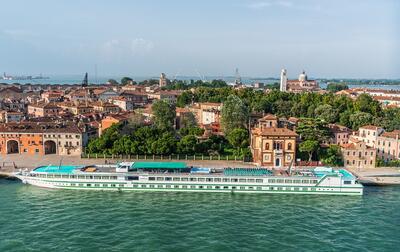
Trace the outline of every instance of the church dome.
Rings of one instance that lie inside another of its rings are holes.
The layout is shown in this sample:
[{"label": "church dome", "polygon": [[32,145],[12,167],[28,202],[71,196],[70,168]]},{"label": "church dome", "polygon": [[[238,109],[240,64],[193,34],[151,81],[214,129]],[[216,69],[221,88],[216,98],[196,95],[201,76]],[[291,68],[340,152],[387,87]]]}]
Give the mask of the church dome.
[{"label": "church dome", "polygon": [[297,80],[302,81],[307,81],[307,74],[306,76],[304,69],[303,72],[299,75],[299,79]]}]

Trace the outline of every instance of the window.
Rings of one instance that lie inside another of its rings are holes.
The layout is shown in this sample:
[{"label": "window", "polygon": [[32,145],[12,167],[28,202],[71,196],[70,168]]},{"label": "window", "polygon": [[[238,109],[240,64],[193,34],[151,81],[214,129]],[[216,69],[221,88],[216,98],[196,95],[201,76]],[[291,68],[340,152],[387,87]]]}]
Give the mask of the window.
[{"label": "window", "polygon": [[269,143],[266,143],[265,145],[265,149],[268,150],[270,149],[270,147]]},{"label": "window", "polygon": [[179,177],[175,177],[174,176],[173,181],[180,181],[180,178]]},{"label": "window", "polygon": [[231,182],[238,182],[238,179],[231,179]]},{"label": "window", "polygon": [[172,181],[172,177],[165,177],[165,181]]},{"label": "window", "polygon": [[227,178],[223,178],[223,182],[228,182],[231,181]]},{"label": "window", "polygon": [[190,181],[197,181],[197,178],[190,178]]},{"label": "window", "polygon": [[277,178],[276,183],[284,183],[284,179],[278,179]]},{"label": "window", "polygon": [[286,178],[285,183],[292,183],[292,180],[291,179],[287,179]]},{"label": "window", "polygon": [[213,179],[211,178],[206,178],[206,181],[209,182],[213,182]]},{"label": "window", "polygon": [[155,181],[155,177],[149,177],[149,181]]},{"label": "window", "polygon": [[198,182],[204,182],[205,180],[205,178],[198,178]]},{"label": "window", "polygon": [[344,181],[344,184],[351,184],[351,181]]},{"label": "window", "polygon": [[292,143],[288,143],[288,150],[292,150]]},{"label": "window", "polygon": [[239,182],[246,182],[246,179],[239,179]]},{"label": "window", "polygon": [[268,182],[271,183],[275,183],[276,180],[274,179],[269,179]]},{"label": "window", "polygon": [[221,178],[214,178],[214,182],[221,182]]},{"label": "window", "polygon": [[188,178],[181,178],[181,181],[188,181]]}]

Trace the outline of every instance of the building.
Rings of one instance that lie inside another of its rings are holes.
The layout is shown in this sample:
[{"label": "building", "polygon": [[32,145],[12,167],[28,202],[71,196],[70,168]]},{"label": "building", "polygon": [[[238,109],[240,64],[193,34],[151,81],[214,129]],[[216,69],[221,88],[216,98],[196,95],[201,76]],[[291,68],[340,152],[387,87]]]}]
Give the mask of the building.
[{"label": "building", "polygon": [[120,107],[111,103],[107,102],[105,102],[99,101],[101,102],[97,102],[91,103],[91,107],[92,106],[94,111],[105,113],[107,114],[112,113],[117,113],[120,111]]},{"label": "building", "polygon": [[41,99],[45,102],[47,103],[54,102],[59,102],[63,100],[64,92],[62,91],[50,90],[52,91],[47,91],[42,93],[41,95]]},{"label": "building", "polygon": [[177,99],[177,98],[182,92],[183,91],[175,90],[161,90],[161,91],[154,93],[148,93],[148,97],[151,99],[164,100],[170,103],[176,103]]},{"label": "building", "polygon": [[52,123],[22,122],[20,123],[9,123],[0,125],[0,154],[17,154],[40,155],[54,154],[63,155],[81,155],[82,151],[82,132],[75,123]]},{"label": "building", "polygon": [[302,92],[314,92],[322,90],[320,89],[317,81],[315,80],[309,80],[304,70],[299,76],[297,80],[288,80],[287,77],[287,72],[284,68],[281,72],[280,90],[283,91],[299,93]]},{"label": "building", "polygon": [[376,164],[376,153],[377,153],[376,149],[368,146],[364,141],[355,139],[350,139],[350,143],[341,145],[341,149],[345,168],[355,168],[359,169],[368,168],[375,168]]},{"label": "building", "polygon": [[28,115],[35,117],[47,117],[58,116],[61,111],[62,111],[62,108],[52,103],[47,103],[41,102],[43,103],[29,104],[28,107]]},{"label": "building", "polygon": [[159,87],[163,87],[168,85],[168,78],[167,80],[166,75],[165,73],[161,73],[159,80]]},{"label": "building", "polygon": [[366,125],[359,128],[358,132],[353,132],[352,138],[365,142],[367,146],[376,148],[376,145],[378,136],[384,132],[384,129],[373,125]]},{"label": "building", "polygon": [[331,135],[330,139],[326,142],[323,143],[329,145],[333,144],[336,145],[346,144],[349,142],[349,138],[351,135],[352,131],[348,128],[344,126],[336,124],[329,124],[328,127],[332,135]]},{"label": "building", "polygon": [[20,112],[8,111],[0,111],[0,122],[6,123],[13,122],[21,122],[24,118],[24,113]]},{"label": "building", "polygon": [[111,99],[119,96],[119,94],[113,90],[108,88],[98,88],[93,90],[93,95],[98,99],[96,100],[103,101],[107,101]]},{"label": "building", "polygon": [[380,135],[378,136],[376,144],[377,153],[378,157],[382,159],[387,162],[388,161],[394,160],[396,159],[400,159],[400,130],[395,130],[391,132],[384,132]]},{"label": "building", "polygon": [[99,131],[99,135],[100,135],[108,128],[115,124],[119,123],[126,124],[129,122],[129,118],[130,118],[129,114],[116,114],[112,115],[109,115],[102,119],[101,121],[101,125]]},{"label": "building", "polygon": [[122,97],[126,99],[134,104],[134,106],[143,106],[148,103],[148,96],[147,94],[143,92],[137,91],[125,90],[127,91],[123,91],[120,95],[120,97]]},{"label": "building", "polygon": [[132,100],[128,100],[127,98],[120,96],[121,97],[116,97],[111,99],[112,104],[116,105],[117,106],[123,111],[133,111],[134,107],[134,102]]},{"label": "building", "polygon": [[295,160],[297,133],[286,128],[277,128],[277,118],[270,115],[268,115],[259,120],[259,125],[251,131],[251,142],[250,146],[254,162],[261,166],[273,167],[278,168],[289,167]]},{"label": "building", "polygon": [[59,103],[58,106],[62,108],[64,110],[69,112],[74,115],[79,115],[86,114],[90,113],[94,111],[93,107],[85,103],[73,102],[62,102],[64,103]]}]

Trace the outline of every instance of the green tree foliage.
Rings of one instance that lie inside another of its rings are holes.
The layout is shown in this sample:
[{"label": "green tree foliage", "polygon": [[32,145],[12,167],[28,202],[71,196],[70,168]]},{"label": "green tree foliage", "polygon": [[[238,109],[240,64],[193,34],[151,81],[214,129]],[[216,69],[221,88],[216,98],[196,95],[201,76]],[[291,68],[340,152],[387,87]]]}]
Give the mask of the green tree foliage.
[{"label": "green tree foliage", "polygon": [[308,154],[309,158],[309,161],[313,160],[312,159],[313,153],[317,151],[319,147],[319,145],[318,141],[314,140],[307,140],[300,143],[299,148],[300,151]]},{"label": "green tree foliage", "polygon": [[316,117],[328,123],[333,123],[337,121],[338,121],[338,114],[337,112],[331,105],[327,104],[321,104],[323,105],[319,105],[315,110],[314,113]]},{"label": "green tree foliage", "polygon": [[183,137],[182,137],[178,143],[178,149],[179,153],[188,154],[194,154],[196,149],[197,142],[197,138],[193,135],[187,135]]},{"label": "green tree foliage", "polygon": [[188,105],[192,102],[193,96],[191,92],[189,91],[185,91],[179,96],[178,96],[176,105],[178,106],[176,107],[182,107],[182,108]]},{"label": "green tree foliage", "polygon": [[330,83],[328,84],[326,89],[331,92],[337,92],[343,90],[349,89],[348,85],[344,83]]},{"label": "green tree foliage", "polygon": [[299,124],[296,130],[296,131],[300,136],[302,140],[311,140],[319,142],[317,143],[323,143],[321,142],[326,141],[331,137],[331,133],[328,127],[327,128],[327,123],[322,121],[318,119],[303,119]]},{"label": "green tree foliage", "polygon": [[126,85],[134,81],[133,80],[133,79],[129,77],[123,77],[121,80],[121,85]]},{"label": "green tree foliage", "polygon": [[330,145],[329,147],[324,150],[324,151],[320,156],[321,161],[325,164],[327,165],[336,166],[342,166],[343,164],[343,160],[341,152],[340,146],[336,145]]},{"label": "green tree foliage", "polygon": [[169,131],[173,130],[175,122],[176,114],[175,106],[172,104],[164,100],[159,100],[155,102],[154,102],[152,106],[152,110],[154,115],[154,123],[157,128],[163,131]]},{"label": "green tree foliage", "polygon": [[110,80],[106,81],[112,85],[119,85],[119,83],[114,79],[108,79]]},{"label": "green tree foliage", "polygon": [[249,144],[249,135],[248,130],[241,128],[236,128],[229,132],[229,133],[227,136],[227,138],[230,144],[235,148],[244,148],[248,146]]},{"label": "green tree foliage", "polygon": [[357,112],[355,113],[350,115],[349,120],[351,127],[352,128],[356,130],[361,126],[365,125],[370,124],[372,123],[374,118],[373,117],[370,113],[362,112]]},{"label": "green tree foliage", "polygon": [[248,120],[249,115],[247,107],[244,103],[239,97],[234,95],[230,95],[223,104],[221,112],[221,124],[223,128],[225,133],[228,135],[233,129],[238,128],[244,128]]},{"label": "green tree foliage", "polygon": [[362,95],[358,96],[354,104],[354,107],[356,111],[368,113],[374,116],[380,116],[382,111],[381,104],[377,101],[367,94],[360,94]]}]

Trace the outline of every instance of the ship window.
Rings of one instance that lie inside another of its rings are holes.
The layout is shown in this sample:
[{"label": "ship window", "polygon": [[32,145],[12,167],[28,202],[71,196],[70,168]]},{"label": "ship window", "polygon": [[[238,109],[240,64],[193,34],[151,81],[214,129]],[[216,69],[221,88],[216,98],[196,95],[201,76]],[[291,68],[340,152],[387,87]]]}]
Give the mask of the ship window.
[{"label": "ship window", "polygon": [[188,181],[188,178],[181,178],[181,181]]},{"label": "ship window", "polygon": [[254,188],[251,186],[248,187],[249,190],[253,190]]},{"label": "ship window", "polygon": [[91,187],[91,184],[86,184],[87,187]]},{"label": "ship window", "polygon": [[197,178],[190,178],[190,181],[197,181]]},{"label": "ship window", "polygon": [[206,180],[203,178],[198,178],[199,183],[200,182],[204,182]]},{"label": "ship window", "polygon": [[133,187],[136,188],[139,186],[136,184],[134,184]]},{"label": "ship window", "polygon": [[316,188],[311,188],[311,191],[316,191]]},{"label": "ship window", "polygon": [[207,186],[207,189],[212,189],[212,186]]},{"label": "ship window", "polygon": [[275,183],[275,179],[269,179],[268,182],[271,183]]},{"label": "ship window", "polygon": [[254,183],[255,181],[255,179],[248,179],[247,181],[250,183]]},{"label": "ship window", "polygon": [[220,189],[220,186],[215,186],[215,189]]},{"label": "ship window", "polygon": [[310,184],[311,183],[315,183],[314,184],[318,183],[318,180],[311,180]]},{"label": "ship window", "polygon": [[172,179],[172,177],[165,177],[165,181],[171,181]]},{"label": "ship window", "polygon": [[117,176],[111,176],[110,179],[112,180],[116,180],[117,178]]},{"label": "ship window", "polygon": [[238,182],[238,179],[231,179],[231,182]]},{"label": "ship window", "polygon": [[150,185],[150,188],[155,188],[155,185]]},{"label": "ship window", "polygon": [[171,185],[166,185],[166,188],[171,188]]},{"label": "ship window", "polygon": [[276,183],[284,183],[284,179],[278,179],[277,178]]},{"label": "ship window", "polygon": [[142,188],[146,188],[146,185],[142,184],[144,185],[141,185]]},{"label": "ship window", "polygon": [[179,188],[179,185],[174,185],[174,188]]},{"label": "ship window", "polygon": [[292,183],[292,180],[291,179],[287,179],[286,178],[285,183]]},{"label": "ship window", "polygon": [[256,179],[256,183],[262,183],[263,181],[263,179]]},{"label": "ship window", "polygon": [[95,187],[99,187],[100,185],[99,184],[95,184]]},{"label": "ship window", "polygon": [[180,178],[179,177],[175,177],[174,176],[173,181],[180,181]]},{"label": "ship window", "polygon": [[239,182],[246,182],[246,179],[239,179]]},{"label": "ship window", "polygon": [[262,190],[262,187],[256,187],[257,190]]},{"label": "ship window", "polygon": [[209,182],[213,182],[213,179],[211,178],[206,178],[206,181]]},{"label": "ship window", "polygon": [[241,190],[245,190],[245,187],[243,186],[240,187]]},{"label": "ship window", "polygon": [[[110,179],[109,176],[102,176],[101,179],[104,180],[109,180]],[[80,177],[79,175],[78,178]]]},{"label": "ship window", "polygon": [[69,176],[67,175],[62,175],[62,178],[69,178]]},{"label": "ship window", "polygon": [[223,189],[229,189],[229,187],[228,186],[224,186]]},{"label": "ship window", "polygon": [[[135,180],[139,180],[139,177],[137,176],[128,176],[127,179],[128,180],[130,181]],[[150,178],[149,179],[150,181]]]},{"label": "ship window", "polygon": [[197,187],[193,185],[191,186],[190,187],[190,188],[195,189]]},{"label": "ship window", "polygon": [[351,184],[351,181],[344,181],[344,184]]},{"label": "ship window", "polygon": [[200,189],[203,189],[203,186],[199,186]]},{"label": "ship window", "polygon": [[182,188],[186,189],[188,186],[186,185],[182,185]]},{"label": "ship window", "polygon": [[300,188],[296,187],[295,186],[294,191],[299,191],[299,189]]},{"label": "ship window", "polygon": [[158,188],[163,188],[163,185],[157,185]]},{"label": "ship window", "polygon": [[221,178],[214,178],[214,182],[221,182]]},{"label": "ship window", "polygon": [[229,179],[227,178],[223,178],[223,182],[229,182]]},{"label": "ship window", "polygon": [[309,182],[309,180],[302,180],[303,185],[304,184],[308,184]]},{"label": "ship window", "polygon": [[53,174],[47,174],[47,178],[53,178]]},{"label": "ship window", "polygon": [[116,187],[116,185],[115,184],[111,184],[111,187]]},{"label": "ship window", "polygon": [[61,178],[61,175],[56,175],[58,174],[54,175],[54,178]]},{"label": "ship window", "polygon": [[157,181],[163,181],[165,179],[162,177],[157,177]]}]

